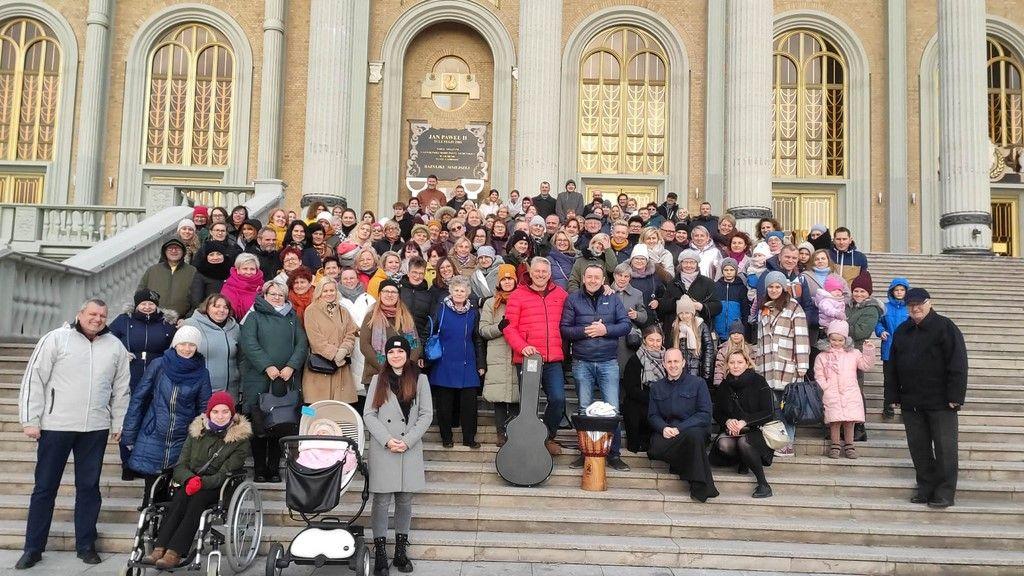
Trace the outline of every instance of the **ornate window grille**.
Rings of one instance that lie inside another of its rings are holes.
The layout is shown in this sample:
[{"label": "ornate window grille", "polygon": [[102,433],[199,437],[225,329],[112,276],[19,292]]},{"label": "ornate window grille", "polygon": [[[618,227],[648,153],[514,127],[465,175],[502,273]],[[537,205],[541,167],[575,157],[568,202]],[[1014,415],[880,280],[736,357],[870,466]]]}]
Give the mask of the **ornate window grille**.
[{"label": "ornate window grille", "polygon": [[591,41],[584,53],[581,62],[578,121],[579,131],[578,171],[585,174],[665,174],[668,91],[667,57],[664,49],[653,36],[639,29],[630,27],[616,27],[602,32]]},{"label": "ornate window grille", "polygon": [[[30,18],[16,18],[0,24],[0,160],[11,162],[45,162],[53,160],[57,128],[62,65],[62,54],[60,45],[49,26]],[[44,173],[26,172],[25,168],[0,170],[0,202],[41,203],[44,180]]]},{"label": "ornate window grille", "polygon": [[165,34],[150,52],[146,95],[143,162],[149,164],[219,167],[226,166],[230,158],[235,62],[234,54],[225,36],[214,28],[199,23],[189,23],[177,27]]},{"label": "ornate window grille", "polygon": [[773,169],[775,177],[792,178],[842,178],[846,176],[847,102],[848,87],[845,60],[835,44],[820,34],[809,30],[795,30],[780,35],[775,39],[773,94],[774,101],[773,126]]},{"label": "ornate window grille", "polygon": [[1020,58],[1012,52],[1008,46],[997,38],[988,36],[987,43],[988,125],[990,138],[995,145],[1003,148],[1024,146],[1024,104],[1022,104],[1022,85],[1021,72],[1024,67]]}]

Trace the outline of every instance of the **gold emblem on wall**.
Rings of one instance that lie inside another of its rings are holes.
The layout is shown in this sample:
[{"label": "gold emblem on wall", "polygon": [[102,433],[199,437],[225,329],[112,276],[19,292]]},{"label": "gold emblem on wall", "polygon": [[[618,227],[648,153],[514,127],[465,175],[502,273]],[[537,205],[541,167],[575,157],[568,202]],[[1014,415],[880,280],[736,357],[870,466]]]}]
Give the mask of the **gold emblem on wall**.
[{"label": "gold emblem on wall", "polygon": [[431,99],[438,108],[445,111],[454,111],[460,109],[469,99],[478,100],[480,96],[480,86],[465,60],[456,56],[445,56],[436,62],[431,72],[427,74],[421,84],[421,97]]}]

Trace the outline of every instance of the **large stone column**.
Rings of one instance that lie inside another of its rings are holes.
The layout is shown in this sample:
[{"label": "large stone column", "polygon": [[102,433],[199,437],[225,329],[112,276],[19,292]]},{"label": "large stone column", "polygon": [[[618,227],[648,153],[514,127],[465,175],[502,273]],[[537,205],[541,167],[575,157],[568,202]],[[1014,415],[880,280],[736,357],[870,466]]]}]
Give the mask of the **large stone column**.
[{"label": "large stone column", "polygon": [[991,196],[988,177],[989,149],[987,134],[985,0],[938,0],[939,89],[939,129],[940,133],[939,180],[941,215],[939,223],[942,249],[944,253],[990,253],[992,241],[991,222]]},{"label": "large stone column", "polygon": [[78,205],[96,205],[100,200],[100,186],[103,155],[105,149],[103,136],[107,106],[107,90],[109,78],[110,56],[109,31],[114,0],[89,0],[85,41],[85,58],[83,70],[81,101],[79,109],[78,136],[77,140],[74,201]]},{"label": "large stone column", "polygon": [[773,0],[729,0],[727,10],[726,88],[725,199],[729,213],[736,217],[739,228],[752,235],[758,219],[771,215],[771,174],[772,56]]},{"label": "large stone column", "polygon": [[283,105],[283,72],[285,17],[287,0],[265,0],[264,31],[262,76],[261,82],[257,169],[257,179],[279,179],[281,114]]},{"label": "large stone column", "polygon": [[[551,181],[553,193],[561,191],[561,184],[555,181],[558,177],[559,133],[559,105],[561,94],[561,66],[562,0],[521,0],[520,5],[516,135],[515,172],[515,186],[525,195],[535,195],[541,181]],[[505,170],[500,166],[493,166],[491,170]],[[509,190],[500,190],[504,197]]]},{"label": "large stone column", "polygon": [[909,251],[909,201],[907,185],[907,60],[906,56],[907,34],[907,0],[889,0],[887,37],[888,47],[888,169],[889,221],[889,251],[896,253],[905,253]]},{"label": "large stone column", "polygon": [[310,18],[304,162],[302,194],[347,194],[350,190],[343,190],[348,152],[349,102],[353,72],[349,49],[352,34],[353,2],[363,0],[310,0]]}]

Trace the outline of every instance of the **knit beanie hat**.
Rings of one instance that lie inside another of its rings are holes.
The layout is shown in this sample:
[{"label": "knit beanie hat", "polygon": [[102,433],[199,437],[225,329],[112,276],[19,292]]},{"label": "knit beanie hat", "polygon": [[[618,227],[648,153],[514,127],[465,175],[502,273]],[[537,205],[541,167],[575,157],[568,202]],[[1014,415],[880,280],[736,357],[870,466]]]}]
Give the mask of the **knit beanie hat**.
[{"label": "knit beanie hat", "polygon": [[680,264],[687,259],[692,260],[699,263],[700,259],[699,255],[697,251],[692,249],[686,249],[681,252],[678,258]]},{"label": "knit beanie hat", "polygon": [[765,288],[774,283],[778,283],[784,288],[788,286],[789,282],[785,275],[779,271],[772,271],[765,275],[764,284]]},{"label": "knit beanie hat", "polygon": [[477,251],[477,257],[488,257],[493,258],[497,255],[493,247],[494,246],[486,245],[478,248]]},{"label": "knit beanie hat", "polygon": [[782,231],[774,231],[769,233],[765,236],[765,240],[767,241],[772,238],[777,238],[781,241],[784,239],[785,235]]},{"label": "knit beanie hat", "polygon": [[211,411],[218,405],[224,405],[229,409],[233,418],[236,413],[235,403],[233,398],[229,392],[221,390],[213,393],[208,400],[205,414],[209,420]]},{"label": "knit beanie hat", "polygon": [[733,257],[727,257],[721,260],[720,269],[723,270],[727,267],[730,267],[738,271],[738,263]]},{"label": "knit beanie hat", "polygon": [[196,231],[196,226],[193,220],[187,218],[181,220],[178,224],[176,230],[179,231],[183,228],[190,228]]},{"label": "knit beanie hat", "polygon": [[498,268],[497,277],[498,283],[503,279],[508,278],[517,279],[516,272],[516,267],[511,264],[501,264]]},{"label": "knit beanie hat", "polygon": [[379,294],[386,287],[392,287],[400,292],[401,290],[400,284],[396,281],[390,278],[389,278],[380,282],[378,289]]},{"label": "knit beanie hat", "polygon": [[745,330],[743,325],[741,321],[737,320],[732,322],[729,328],[729,335],[736,334],[745,334]]},{"label": "knit beanie hat", "polygon": [[545,224],[544,218],[538,215],[532,217],[529,223],[530,226],[538,226],[536,225],[544,226]]},{"label": "knit beanie hat", "polygon": [[316,218],[317,221],[325,220],[329,222],[333,221],[333,216],[330,212],[324,211],[318,214]]},{"label": "knit beanie hat", "polygon": [[142,302],[150,301],[156,305],[159,305],[160,297],[159,293],[149,289],[141,289],[136,292],[134,296],[134,303],[137,308]]},{"label": "knit beanie hat", "polygon": [[683,295],[677,302],[676,308],[677,308],[676,312],[677,316],[685,312],[688,312],[692,314],[696,314],[696,309],[695,302],[687,295]]},{"label": "knit beanie hat", "polygon": [[633,249],[630,256],[630,259],[637,258],[643,258],[646,260],[650,260],[649,251],[646,245],[642,244],[637,244]]},{"label": "knit beanie hat", "polygon": [[771,257],[771,252],[766,243],[759,243],[752,252],[755,256],[759,254],[764,256],[767,258]]},{"label": "knit beanie hat", "polygon": [[827,329],[827,334],[830,335],[835,334],[839,334],[845,337],[849,337],[849,326],[847,322],[842,320],[835,320],[830,323]]},{"label": "knit beanie hat", "polygon": [[816,250],[814,246],[809,242],[805,241],[798,244],[798,250],[805,250],[812,254]]},{"label": "knit beanie hat", "polygon": [[826,278],[823,288],[828,292],[835,290],[839,290],[843,291],[845,287],[843,281],[838,278],[834,276],[830,276]]},{"label": "knit beanie hat", "polygon": [[391,350],[395,348],[402,348],[408,355],[410,352],[410,344],[403,336],[394,336],[387,339],[384,348],[384,353],[385,355]]},{"label": "knit beanie hat", "polygon": [[181,343],[190,343],[199,346],[202,344],[202,334],[198,328],[188,325],[184,325],[176,330],[170,347],[174,347]]},{"label": "knit beanie hat", "polygon": [[681,221],[676,223],[675,227],[677,232],[682,231],[690,232],[689,231],[688,224],[685,222]]},{"label": "knit beanie hat", "polygon": [[515,244],[521,241],[525,241],[529,242],[529,238],[526,232],[520,230],[516,230],[512,235],[507,246],[511,247],[515,246]]},{"label": "knit beanie hat", "polygon": [[815,231],[819,232],[823,235],[826,231],[827,233],[827,227],[825,225],[821,224],[813,224],[810,229],[809,232],[815,232]]},{"label": "knit beanie hat", "polygon": [[201,215],[205,217],[209,217],[209,211],[208,207],[200,205],[196,205],[193,210],[193,218],[198,215]]},{"label": "knit beanie hat", "polygon": [[868,270],[863,270],[851,281],[851,291],[857,288],[861,288],[868,292],[870,296],[873,291],[873,283],[872,278]]}]

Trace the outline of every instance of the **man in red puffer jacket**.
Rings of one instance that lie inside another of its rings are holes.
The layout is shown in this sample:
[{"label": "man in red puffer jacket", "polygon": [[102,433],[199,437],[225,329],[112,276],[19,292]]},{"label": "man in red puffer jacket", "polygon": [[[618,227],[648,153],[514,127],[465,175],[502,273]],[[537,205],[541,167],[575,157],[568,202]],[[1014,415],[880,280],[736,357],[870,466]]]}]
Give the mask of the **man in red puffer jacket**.
[{"label": "man in red puffer jacket", "polygon": [[529,284],[523,283],[513,291],[509,298],[504,319],[499,325],[513,353],[513,360],[521,377],[524,356],[539,354],[544,362],[542,373],[542,387],[548,402],[543,418],[548,430],[548,439],[544,444],[552,455],[561,455],[561,448],[554,439],[564,412],[565,400],[564,376],[562,367],[563,353],[560,331],[560,322],[564,306],[568,296],[566,291],[550,281],[551,265],[545,257],[534,257],[529,268]]}]

